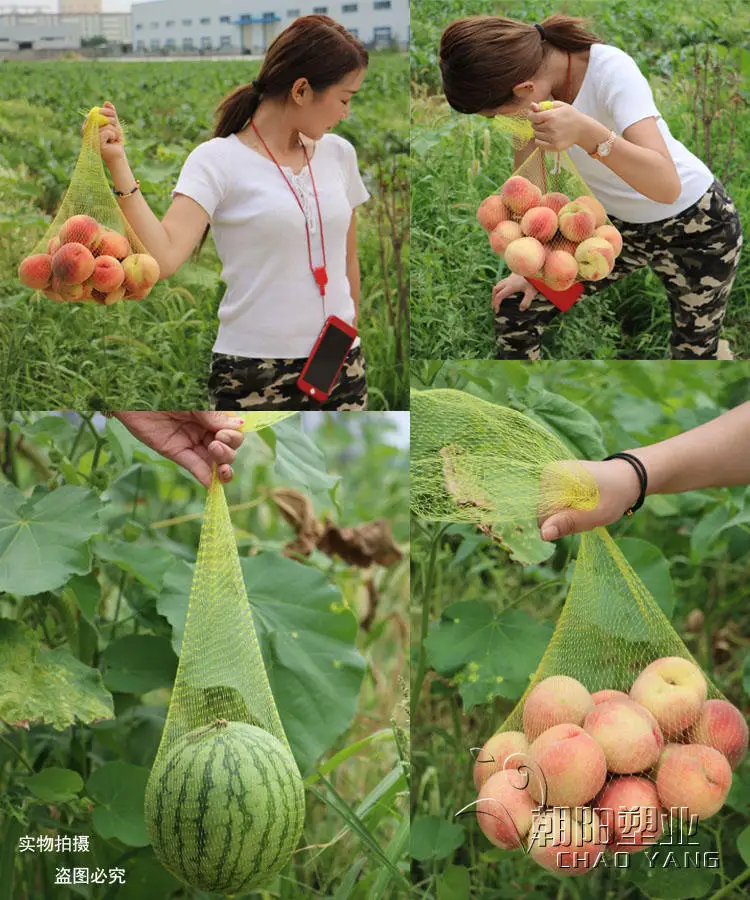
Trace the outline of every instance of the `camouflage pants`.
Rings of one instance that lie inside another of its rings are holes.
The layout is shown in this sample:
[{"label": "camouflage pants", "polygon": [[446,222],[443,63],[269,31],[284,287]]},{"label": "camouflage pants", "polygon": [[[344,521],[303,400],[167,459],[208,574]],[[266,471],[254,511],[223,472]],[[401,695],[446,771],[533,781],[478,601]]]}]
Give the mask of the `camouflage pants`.
[{"label": "camouflage pants", "polygon": [[[672,323],[670,339],[670,355],[672,359],[716,359],[721,327],[729,294],[738,268],[742,241],[741,223],[734,205],[720,181],[716,180],[697,202],[677,216],[658,222],[642,224],[624,222],[613,216],[609,217],[623,236],[623,248],[610,275],[598,282],[585,282],[580,302],[637,269],[648,266],[655,272],[664,285],[670,303]],[[522,294],[516,293],[504,299],[495,318],[497,359],[540,359],[542,333],[560,311],[542,295],[536,296],[527,310],[519,311]]]},{"label": "camouflage pants", "polygon": [[365,361],[361,346],[349,351],[334,388],[326,402],[320,403],[298,389],[296,382],[307,362],[307,358],[289,359],[269,359],[249,358],[214,353],[209,385],[212,410],[365,410],[367,406],[367,389]]}]

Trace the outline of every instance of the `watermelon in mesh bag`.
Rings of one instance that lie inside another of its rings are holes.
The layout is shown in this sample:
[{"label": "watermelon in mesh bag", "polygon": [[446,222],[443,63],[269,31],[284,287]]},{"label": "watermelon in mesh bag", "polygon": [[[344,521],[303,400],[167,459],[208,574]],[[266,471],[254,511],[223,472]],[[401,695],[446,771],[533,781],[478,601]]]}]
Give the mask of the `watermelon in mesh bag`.
[{"label": "watermelon in mesh bag", "polygon": [[101,156],[99,129],[109,121],[95,107],[88,114],[84,125],[81,150],[68,188],[57,214],[44,236],[19,265],[18,277],[25,286],[42,292],[53,302],[94,302],[107,306],[122,300],[141,300],[147,297],[159,279],[159,265],[137,236],[123,214],[109,185]]}]

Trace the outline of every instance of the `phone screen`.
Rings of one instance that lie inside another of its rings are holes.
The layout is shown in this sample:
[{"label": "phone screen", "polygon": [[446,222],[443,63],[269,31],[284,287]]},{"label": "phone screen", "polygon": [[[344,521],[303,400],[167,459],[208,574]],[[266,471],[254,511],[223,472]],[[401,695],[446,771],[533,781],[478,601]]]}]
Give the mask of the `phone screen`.
[{"label": "phone screen", "polygon": [[327,328],[314,356],[310,359],[304,380],[323,393],[329,393],[334,379],[353,341],[352,337],[339,329],[334,324],[330,324]]}]

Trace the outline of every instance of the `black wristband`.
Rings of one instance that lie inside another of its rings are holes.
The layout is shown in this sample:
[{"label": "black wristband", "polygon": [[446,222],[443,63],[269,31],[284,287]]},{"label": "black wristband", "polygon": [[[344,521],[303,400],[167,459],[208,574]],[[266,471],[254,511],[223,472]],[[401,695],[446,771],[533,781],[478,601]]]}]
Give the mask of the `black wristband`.
[{"label": "black wristband", "polygon": [[607,461],[615,459],[622,459],[631,464],[637,474],[640,486],[640,493],[638,498],[631,508],[626,511],[627,515],[631,516],[640,509],[645,500],[648,483],[647,472],[645,466],[641,460],[633,455],[626,452],[619,452],[607,457],[602,461]]}]

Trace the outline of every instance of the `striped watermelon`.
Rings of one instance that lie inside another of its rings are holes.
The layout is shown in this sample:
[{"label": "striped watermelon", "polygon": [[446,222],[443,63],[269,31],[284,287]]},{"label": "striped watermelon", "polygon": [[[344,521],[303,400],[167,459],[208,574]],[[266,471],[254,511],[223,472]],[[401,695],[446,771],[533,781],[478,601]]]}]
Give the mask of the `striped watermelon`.
[{"label": "striped watermelon", "polygon": [[254,888],[285,867],[300,837],[304,816],[304,790],[297,766],[289,750],[268,732],[246,723],[218,720],[213,725],[195,730],[178,739],[150,775],[146,793],[147,825],[154,851],[164,866],[178,878],[194,888],[220,893],[233,893]]}]

